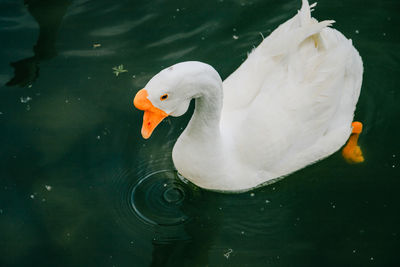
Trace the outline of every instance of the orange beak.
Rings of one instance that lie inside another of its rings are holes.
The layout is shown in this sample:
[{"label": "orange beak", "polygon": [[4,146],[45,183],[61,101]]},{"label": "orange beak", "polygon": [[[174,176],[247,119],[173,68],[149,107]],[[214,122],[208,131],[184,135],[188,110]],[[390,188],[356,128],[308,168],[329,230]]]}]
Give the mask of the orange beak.
[{"label": "orange beak", "polygon": [[153,131],[156,127],[164,118],[168,116],[168,114],[162,110],[155,107],[148,98],[148,94],[146,90],[142,88],[136,95],[133,102],[135,107],[140,110],[144,110],[143,123],[141,133],[144,139],[148,139],[151,135]]}]

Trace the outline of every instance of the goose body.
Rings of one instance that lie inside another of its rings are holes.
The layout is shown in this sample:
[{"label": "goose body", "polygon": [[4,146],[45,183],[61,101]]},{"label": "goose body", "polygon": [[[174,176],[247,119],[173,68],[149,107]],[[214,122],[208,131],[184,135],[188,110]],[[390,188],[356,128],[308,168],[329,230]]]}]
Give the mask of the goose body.
[{"label": "goose body", "polygon": [[172,156],[176,168],[187,179],[200,187],[213,190],[237,192],[251,189],[274,181],[334,153],[342,147],[352,132],[351,124],[361,88],[363,68],[361,58],[351,42],[335,29],[329,27],[334,21],[318,21],[311,17],[310,7],[307,0],[303,0],[302,8],[294,17],[281,25],[256,48],[250,54],[246,61],[223,82],[214,68],[207,64],[193,61],[180,63],[163,70],[151,79],[145,87],[136,96],[134,102],[136,107],[145,111],[142,132],[143,137],[148,138],[155,127],[166,115],[179,116],[186,112],[191,99],[195,99],[195,111],[188,125],[177,141],[173,149]]}]

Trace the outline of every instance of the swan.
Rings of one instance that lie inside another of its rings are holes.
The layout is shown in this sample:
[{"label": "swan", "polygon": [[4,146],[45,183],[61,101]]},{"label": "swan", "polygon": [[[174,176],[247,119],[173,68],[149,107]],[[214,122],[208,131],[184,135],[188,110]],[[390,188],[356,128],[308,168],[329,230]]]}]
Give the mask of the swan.
[{"label": "swan", "polygon": [[191,100],[195,98],[195,110],[189,123],[174,145],[172,152],[172,158],[175,166],[179,173],[192,183],[204,189],[227,192],[241,192],[274,182],[337,151],[349,140],[342,153],[347,161],[356,163],[364,160],[361,150],[357,143],[358,136],[362,131],[362,123],[353,121],[354,113],[361,89],[363,69],[362,59],[350,40],[346,38],[338,31],[330,27],[334,21],[328,20],[319,22],[311,16],[311,10],[316,4],[310,6],[307,0],[303,0],[301,8],[295,16],[281,25],[266,38],[249,55],[239,68],[224,81],[213,67],[205,63],[194,61],[178,63],[161,71],[148,81],[144,88],[137,92],[133,101],[136,108],[144,111],[141,135],[146,139],[150,137],[155,127],[167,116],[181,116],[187,111]]}]

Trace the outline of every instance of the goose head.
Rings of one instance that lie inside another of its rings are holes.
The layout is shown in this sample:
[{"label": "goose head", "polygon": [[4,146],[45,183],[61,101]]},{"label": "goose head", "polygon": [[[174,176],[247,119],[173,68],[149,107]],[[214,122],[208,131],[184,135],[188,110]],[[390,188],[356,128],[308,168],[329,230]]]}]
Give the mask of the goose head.
[{"label": "goose head", "polygon": [[150,80],[143,89],[140,90],[136,95],[133,102],[136,108],[144,111],[143,121],[141,133],[144,139],[148,139],[156,127],[162,120],[168,116],[172,116],[177,117],[183,115],[188,109],[191,99],[203,96],[206,92],[210,85],[216,82],[221,83],[220,75],[209,65],[204,63],[192,61],[193,62],[185,62],[176,64],[161,71],[152,78]]}]

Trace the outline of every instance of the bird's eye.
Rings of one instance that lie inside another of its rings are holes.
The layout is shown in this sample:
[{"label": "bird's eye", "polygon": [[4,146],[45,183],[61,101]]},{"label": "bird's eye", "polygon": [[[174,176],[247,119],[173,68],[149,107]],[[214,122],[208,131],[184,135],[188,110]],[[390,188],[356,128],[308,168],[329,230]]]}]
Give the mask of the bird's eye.
[{"label": "bird's eye", "polygon": [[168,94],[165,94],[161,96],[160,99],[162,101],[166,100],[168,98]]}]

